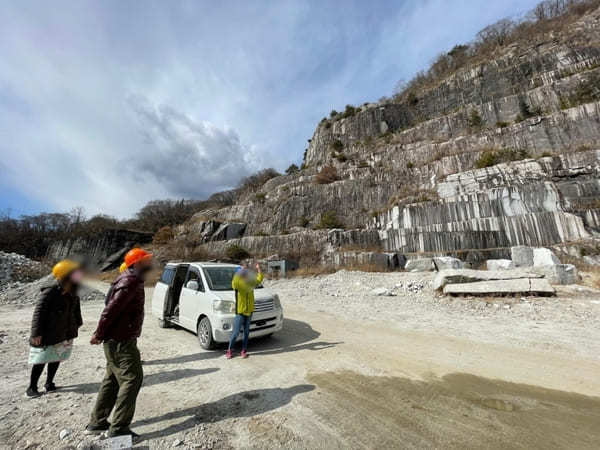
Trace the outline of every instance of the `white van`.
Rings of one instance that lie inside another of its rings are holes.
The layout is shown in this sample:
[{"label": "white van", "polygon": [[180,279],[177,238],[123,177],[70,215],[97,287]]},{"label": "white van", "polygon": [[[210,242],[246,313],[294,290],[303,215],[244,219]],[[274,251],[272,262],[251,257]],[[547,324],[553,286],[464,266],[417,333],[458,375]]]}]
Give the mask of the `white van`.
[{"label": "white van", "polygon": [[[152,301],[152,314],[158,318],[160,327],[166,328],[175,325],[197,333],[200,344],[205,349],[214,349],[215,343],[229,342],[234,322],[235,312],[235,294],[231,286],[232,278],[238,266],[232,264],[195,262],[191,263],[178,262],[166,264],[160,279],[155,286]],[[262,286],[255,288],[255,310],[252,316],[250,331],[250,337],[268,336],[282,329],[283,321],[283,310],[278,296]]]}]

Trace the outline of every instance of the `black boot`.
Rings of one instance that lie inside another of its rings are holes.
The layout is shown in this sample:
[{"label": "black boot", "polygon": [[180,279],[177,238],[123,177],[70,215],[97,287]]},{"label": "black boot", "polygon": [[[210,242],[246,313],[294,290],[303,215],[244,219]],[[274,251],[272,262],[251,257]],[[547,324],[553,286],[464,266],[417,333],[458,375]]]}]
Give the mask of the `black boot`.
[{"label": "black boot", "polygon": [[41,396],[40,392],[37,389],[37,388],[28,387],[26,391],[26,396],[29,398],[36,398]]}]

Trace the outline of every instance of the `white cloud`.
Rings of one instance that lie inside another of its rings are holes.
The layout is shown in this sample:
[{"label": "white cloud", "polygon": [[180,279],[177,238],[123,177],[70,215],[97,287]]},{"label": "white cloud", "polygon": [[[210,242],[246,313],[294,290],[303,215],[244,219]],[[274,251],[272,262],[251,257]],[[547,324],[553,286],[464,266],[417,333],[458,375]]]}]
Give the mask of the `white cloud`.
[{"label": "white cloud", "polygon": [[173,195],[188,198],[199,198],[206,197],[216,190],[224,189],[237,185],[241,178],[261,168],[261,159],[253,148],[244,145],[235,131],[229,128],[221,129],[209,122],[197,121],[172,107],[163,105],[156,107],[143,97],[133,96],[128,100],[137,117],[138,129],[143,136],[146,145],[133,151],[122,159],[119,166],[132,168],[133,174],[153,177]]},{"label": "white cloud", "polygon": [[[479,0],[443,0],[362,2],[310,1],[283,1],[257,5],[252,2],[147,2],[142,6],[122,1],[90,2],[0,2],[0,160],[3,164],[0,184],[36,205],[43,204],[49,210],[65,210],[82,205],[90,215],[99,212],[129,217],[148,200],[167,197],[200,196],[237,184],[240,177],[267,165],[281,170],[299,160],[317,122],[332,109],[376,99],[390,93],[397,79],[407,78],[440,51],[474,35],[479,28],[515,10],[533,5],[537,0],[511,0],[489,3],[483,10]],[[11,203],[7,193],[0,200],[0,209]]]}]

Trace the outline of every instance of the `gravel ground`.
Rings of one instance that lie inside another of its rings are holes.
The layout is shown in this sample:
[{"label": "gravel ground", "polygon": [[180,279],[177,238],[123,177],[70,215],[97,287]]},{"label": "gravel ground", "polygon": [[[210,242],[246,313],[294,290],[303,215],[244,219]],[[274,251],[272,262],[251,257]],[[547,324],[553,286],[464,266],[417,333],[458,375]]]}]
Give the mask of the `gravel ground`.
[{"label": "gravel ground", "polygon": [[[348,271],[340,271],[333,274],[317,277],[274,280],[269,282],[270,287],[295,303],[309,309],[331,313],[351,320],[359,318],[363,321],[386,321],[401,329],[428,332],[437,331],[459,337],[473,338],[487,342],[501,342],[532,347],[544,347],[554,344],[557,348],[587,356],[597,356],[600,352],[600,343],[594,330],[600,330],[600,291],[580,285],[557,286],[557,297],[484,298],[480,297],[449,297],[438,294],[431,288],[435,273],[372,273]],[[532,340],[528,337],[533,330],[540,338]],[[490,334],[490,327],[503,332]],[[384,291],[389,295],[377,295]]]},{"label": "gravel ground", "polygon": [[[559,297],[538,299],[450,299],[437,297],[429,287],[433,274],[341,272],[314,278],[267,281],[267,285],[281,296],[286,318],[283,331],[270,338],[250,341],[250,358],[225,360],[223,347],[211,352],[201,350],[194,334],[178,329],[161,329],[150,313],[151,289],[147,289],[146,321],[139,345],[144,363],[145,382],[138,400],[133,429],[143,436],[139,449],[197,448],[212,449],[354,449],[377,448],[596,449],[600,436],[600,348],[600,295],[576,286],[562,288]],[[88,421],[105,365],[101,348],[87,344],[103,306],[102,300],[81,303],[84,322],[71,359],[60,366],[56,381],[63,389],[30,401],[23,398],[29,374],[27,354],[32,305],[1,305],[0,315],[0,449],[83,449],[94,443],[81,432]],[[93,287],[105,291],[109,285],[97,281]]]}]

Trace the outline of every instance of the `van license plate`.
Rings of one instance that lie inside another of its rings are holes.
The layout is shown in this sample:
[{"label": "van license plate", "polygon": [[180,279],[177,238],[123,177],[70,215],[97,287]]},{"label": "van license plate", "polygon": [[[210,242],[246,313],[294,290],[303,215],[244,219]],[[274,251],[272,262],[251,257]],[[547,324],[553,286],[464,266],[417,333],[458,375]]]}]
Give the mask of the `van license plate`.
[{"label": "van license plate", "polygon": [[266,323],[266,321],[262,320],[261,321],[257,321],[256,324],[256,326],[260,327],[265,325]]}]

